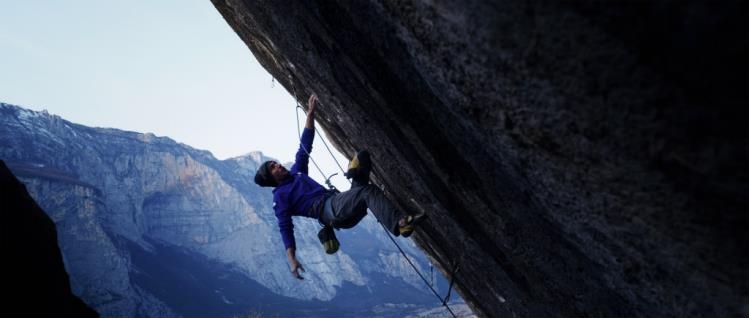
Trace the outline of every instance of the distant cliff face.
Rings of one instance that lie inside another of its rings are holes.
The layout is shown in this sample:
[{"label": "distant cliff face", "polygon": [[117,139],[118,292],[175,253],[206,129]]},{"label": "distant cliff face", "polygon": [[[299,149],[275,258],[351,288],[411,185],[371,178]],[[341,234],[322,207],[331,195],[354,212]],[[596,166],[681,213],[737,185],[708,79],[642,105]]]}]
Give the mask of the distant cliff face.
[{"label": "distant cliff face", "polygon": [[[267,159],[259,153],[221,161],[211,155],[162,137],[116,130],[84,127],[50,115],[0,103],[0,155],[49,214],[58,228],[61,248],[70,274],[72,290],[105,316],[132,316],[227,315],[234,310],[242,310],[241,304],[284,303],[313,308],[319,312],[337,313],[330,305],[308,303],[303,300],[328,301],[348,296],[338,294],[340,290],[367,290],[375,295],[392,293],[391,302],[397,302],[402,292],[413,295],[400,300],[426,308],[428,294],[421,281],[404,262],[373,219],[367,217],[358,231],[339,234],[342,244],[341,251],[333,256],[325,254],[316,236],[320,227],[314,220],[295,219],[298,254],[307,270],[305,282],[299,282],[290,275],[273,210],[270,190],[257,187],[251,180],[258,163]],[[202,280],[207,271],[218,272],[217,268],[224,271],[210,278],[218,281],[212,289]],[[403,240],[406,250],[413,254],[415,246]],[[284,306],[270,304],[264,308],[272,312]],[[208,295],[198,297],[200,291],[191,289],[205,288]],[[215,303],[201,305],[205,298],[216,299]],[[182,290],[168,290],[169,286],[184,286]],[[369,311],[376,304],[360,305]],[[417,266],[426,265],[422,256]],[[240,277],[226,282],[226,277]],[[236,288],[239,280],[247,282]],[[209,306],[216,311],[203,311]]]},{"label": "distant cliff face", "polygon": [[746,1],[617,2],[411,1],[270,1],[212,0],[214,5],[267,70],[301,101],[314,90],[323,102],[316,117],[339,149],[351,156],[358,148],[368,148],[374,156],[376,179],[405,210],[427,209],[431,216],[416,239],[421,248],[437,260],[446,274],[460,267],[456,280],[459,291],[479,315],[495,317],[731,316],[746,310],[748,253],[747,179]]}]

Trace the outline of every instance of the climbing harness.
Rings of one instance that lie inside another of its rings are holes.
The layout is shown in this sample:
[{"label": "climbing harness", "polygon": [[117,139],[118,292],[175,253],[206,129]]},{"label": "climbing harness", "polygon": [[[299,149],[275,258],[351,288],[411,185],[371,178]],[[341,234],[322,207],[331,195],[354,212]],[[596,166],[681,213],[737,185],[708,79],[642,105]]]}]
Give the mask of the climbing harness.
[{"label": "climbing harness", "polygon": [[[417,268],[394,238],[387,228],[383,224],[378,222],[382,227],[387,235],[402,255],[418,275],[425,283],[436,297],[440,300],[442,304],[454,318],[458,318],[448,304],[453,286],[455,281],[455,277],[459,269],[458,264],[454,265],[447,294],[443,299],[433,287],[433,277],[431,284]],[[299,137],[301,140],[301,133],[299,115],[299,109],[306,113],[306,112],[299,102],[296,92],[293,78],[289,74],[289,81],[291,82],[293,95],[296,105],[296,110],[297,128]],[[325,180],[326,185],[332,190],[338,190],[331,184],[330,179],[339,173],[334,173],[326,178],[325,174],[312,157],[308,149],[302,145],[302,148]],[[323,138],[320,138],[331,156],[340,170],[345,174],[345,172],[333,153]],[[334,246],[323,244],[326,248],[326,252],[338,249],[337,240]],[[315,131],[319,136],[319,132],[315,126]],[[319,233],[318,236],[324,235]],[[324,240],[320,237],[321,242]],[[321,232],[325,231],[325,227]],[[430,262],[430,269],[432,268]],[[318,101],[318,103],[323,104]]]}]

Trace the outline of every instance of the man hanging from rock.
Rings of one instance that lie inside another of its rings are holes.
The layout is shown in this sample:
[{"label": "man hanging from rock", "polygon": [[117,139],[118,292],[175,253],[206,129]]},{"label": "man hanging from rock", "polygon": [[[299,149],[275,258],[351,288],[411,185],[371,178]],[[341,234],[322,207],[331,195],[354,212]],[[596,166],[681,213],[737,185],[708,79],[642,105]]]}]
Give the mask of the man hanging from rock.
[{"label": "man hanging from rock", "polygon": [[348,229],[358,224],[367,213],[367,207],[373,212],[378,221],[384,225],[394,235],[408,237],[413,233],[416,223],[426,215],[422,212],[416,215],[407,215],[395,209],[380,189],[369,183],[369,174],[371,170],[371,160],[368,152],[360,151],[352,160],[345,175],[353,180],[351,190],[343,192],[329,191],[308,176],[309,154],[312,148],[315,131],[314,120],[318,98],[314,93],[308,99],[308,111],[304,130],[301,136],[300,147],[296,154],[295,162],[289,171],[276,161],[266,161],[258,168],[254,180],[261,187],[276,187],[273,191],[274,208],[292,274],[296,278],[303,279],[299,272],[305,270],[295,256],[296,248],[292,216],[301,216],[317,219],[324,227],[318,235],[328,254],[337,252],[338,244],[333,229]]}]

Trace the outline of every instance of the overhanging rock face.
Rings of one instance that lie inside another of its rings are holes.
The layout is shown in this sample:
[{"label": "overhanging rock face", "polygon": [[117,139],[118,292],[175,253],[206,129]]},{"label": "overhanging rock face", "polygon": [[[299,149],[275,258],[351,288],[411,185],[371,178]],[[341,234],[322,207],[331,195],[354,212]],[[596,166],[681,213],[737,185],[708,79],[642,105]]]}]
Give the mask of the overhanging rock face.
[{"label": "overhanging rock face", "polygon": [[455,1],[262,1],[212,0],[216,7],[267,70],[302,102],[314,90],[323,102],[317,119],[339,149],[349,155],[364,147],[374,155],[376,180],[403,210],[427,209],[430,217],[413,239],[450,275],[457,266],[456,287],[477,314],[489,317],[732,316],[746,313],[748,253],[747,199],[746,2],[696,2],[618,4],[583,1],[562,4]]}]

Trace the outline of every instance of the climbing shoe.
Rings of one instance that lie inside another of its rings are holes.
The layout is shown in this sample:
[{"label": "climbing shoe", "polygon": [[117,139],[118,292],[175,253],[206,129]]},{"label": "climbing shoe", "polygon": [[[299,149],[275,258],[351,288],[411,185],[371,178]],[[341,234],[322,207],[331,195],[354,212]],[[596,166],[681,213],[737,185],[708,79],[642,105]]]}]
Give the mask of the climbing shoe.
[{"label": "climbing shoe", "polygon": [[410,236],[413,232],[418,224],[426,217],[426,213],[423,211],[415,215],[408,215],[404,221],[404,225],[399,226],[399,234],[406,238]]},{"label": "climbing shoe", "polygon": [[366,186],[369,182],[369,176],[372,168],[372,164],[370,155],[368,151],[364,150],[358,152],[352,159],[349,163],[347,172],[344,174],[347,178],[352,179],[352,186]]},{"label": "climbing shoe", "polygon": [[318,233],[318,237],[324,249],[327,254],[333,254],[337,252],[340,246],[340,244],[335,235],[333,227],[327,226],[321,229]]}]

